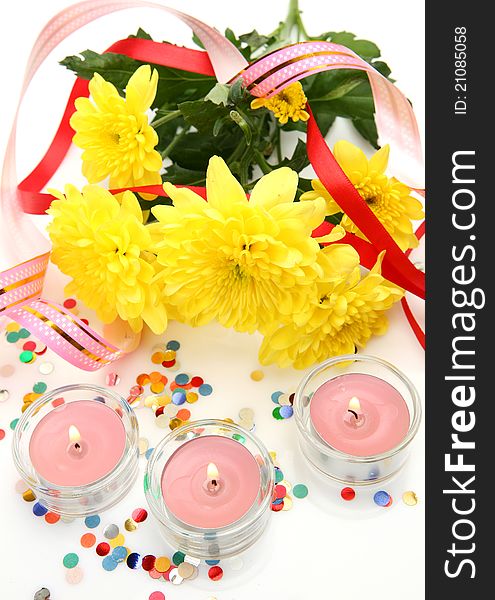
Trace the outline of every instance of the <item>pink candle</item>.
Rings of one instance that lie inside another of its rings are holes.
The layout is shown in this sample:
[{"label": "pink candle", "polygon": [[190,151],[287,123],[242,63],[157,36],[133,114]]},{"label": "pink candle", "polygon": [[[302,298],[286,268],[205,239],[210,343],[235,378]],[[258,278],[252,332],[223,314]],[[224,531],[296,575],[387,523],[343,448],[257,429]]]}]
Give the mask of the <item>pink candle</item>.
[{"label": "pink candle", "polygon": [[312,397],[310,407],[310,416],[314,429],[327,444],[336,449],[354,456],[369,456],[383,453],[397,446],[404,438],[409,430],[410,416],[407,405],[403,397],[392,385],[377,377],[365,374],[352,373],[338,376],[326,382],[317,389]]},{"label": "pink candle", "polygon": [[90,484],[107,475],[115,468],[123,455],[126,443],[126,435],[123,423],[119,415],[111,408],[96,400],[81,400],[62,404],[43,417],[34,429],[29,445],[30,459],[39,476],[47,482],[60,486],[80,486]]},{"label": "pink candle", "polygon": [[253,456],[241,443],[229,438],[215,435],[194,438],[185,443],[170,456],[162,472],[161,486],[164,503],[176,518],[189,525],[201,528],[215,529],[234,523],[247,513],[256,500],[260,491],[260,472],[258,464]]}]

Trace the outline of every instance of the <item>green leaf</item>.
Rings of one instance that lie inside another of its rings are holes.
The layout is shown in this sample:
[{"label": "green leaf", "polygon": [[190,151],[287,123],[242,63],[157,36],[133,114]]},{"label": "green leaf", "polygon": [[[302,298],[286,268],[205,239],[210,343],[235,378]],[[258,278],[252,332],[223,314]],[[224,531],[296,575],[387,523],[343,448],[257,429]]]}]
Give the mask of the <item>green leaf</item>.
[{"label": "green leaf", "polygon": [[179,103],[178,107],[184,117],[187,124],[196,127],[201,132],[213,134],[213,128],[217,119],[228,116],[229,112],[225,106],[219,104],[215,104],[207,99]]},{"label": "green leaf", "polygon": [[163,176],[164,182],[169,182],[175,185],[175,184],[196,186],[204,186],[206,182],[206,173],[203,171],[197,171],[184,168],[176,164],[173,164],[167,168]]},{"label": "green leaf", "polygon": [[252,51],[254,51],[270,42],[271,38],[260,34],[255,30],[254,30],[249,33],[245,34],[239,36],[239,40],[244,44],[248,46]]},{"label": "green leaf", "polygon": [[217,137],[213,137],[211,133],[193,132],[188,133],[175,147],[169,155],[172,161],[183,168],[194,171],[201,171],[206,172],[208,162],[211,156],[218,155],[227,160],[242,140],[242,132],[236,127],[233,126],[227,129],[225,126]]},{"label": "green leaf", "polygon": [[361,119],[357,118],[352,120],[353,125],[359,133],[377,149],[379,148],[378,141],[378,135],[376,126],[375,122],[373,118]]},{"label": "green leaf", "polygon": [[223,84],[217,83],[209,92],[205,97],[204,101],[209,101],[217,105],[222,104],[225,106],[228,104],[230,88],[230,86]]},{"label": "green leaf", "polygon": [[362,40],[356,39],[355,33],[345,32],[328,32],[319,37],[331,42],[345,46],[357,53],[361,57],[369,59],[379,58],[381,54],[377,45],[369,40]]},{"label": "green leaf", "polygon": [[305,178],[299,177],[297,190],[296,193],[296,201],[300,201],[300,196],[304,193],[313,189],[311,183],[311,179],[307,179]]},{"label": "green leaf", "polygon": [[134,38],[141,39],[152,40],[152,37],[140,27],[139,27],[136,34],[128,36],[128,38]]}]

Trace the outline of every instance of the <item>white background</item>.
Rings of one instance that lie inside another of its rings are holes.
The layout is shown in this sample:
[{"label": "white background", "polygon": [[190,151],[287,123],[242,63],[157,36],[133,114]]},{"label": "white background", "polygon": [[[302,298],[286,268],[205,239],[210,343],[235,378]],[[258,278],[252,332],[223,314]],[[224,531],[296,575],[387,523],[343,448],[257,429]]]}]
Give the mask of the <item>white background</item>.
[{"label": "white background", "polygon": [[[294,388],[302,373],[265,367],[265,380],[255,384],[248,375],[257,366],[258,337],[226,331],[215,325],[194,330],[174,322],[161,340],[178,339],[183,346],[179,352],[182,371],[201,375],[214,386],[214,394],[191,406],[192,418],[225,417],[236,419],[239,409],[247,405],[255,409],[257,432],[268,448],[277,452],[280,465],[289,481],[307,483],[311,494],[304,500],[295,499],[292,511],[274,514],[267,534],[243,559],[244,569],[235,572],[228,560],[222,565],[226,574],[220,583],[209,582],[204,566],[197,580],[178,587],[153,581],[142,571],[130,571],[124,564],[111,574],[104,571],[93,549],[82,549],[78,539],[86,530],[82,522],[45,524],[13,490],[17,478],[10,455],[10,420],[19,415],[23,396],[37,380],[45,380],[50,388],[81,381],[104,383],[106,373],[86,374],[68,365],[50,353],[46,356],[57,366],[50,376],[39,375],[37,364],[23,365],[17,360],[18,348],[0,339],[1,364],[12,363],[17,367],[14,377],[0,380],[0,387],[11,391],[10,400],[0,405],[0,425],[8,434],[0,443],[0,508],[2,516],[0,534],[0,599],[29,600],[42,585],[52,590],[52,600],[98,600],[112,597],[121,600],[146,600],[152,591],[161,589],[168,599],[206,600],[210,595],[222,600],[250,600],[254,597],[288,599],[345,597],[351,600],[416,600],[424,595],[424,435],[421,427],[410,462],[398,478],[382,486],[392,494],[395,503],[387,510],[373,505],[371,488],[361,489],[355,502],[345,503],[339,497],[339,486],[317,480],[302,461],[295,440],[295,421],[275,421],[271,416],[270,392]],[[189,45],[190,34],[183,25],[156,10],[127,10],[102,19],[72,36],[57,49],[42,68],[23,105],[19,138],[19,175],[24,177],[39,159],[55,129],[73,79],[70,73],[57,65],[57,60],[87,48],[100,50],[142,26],[156,38]],[[351,3],[325,3],[314,0],[301,0],[304,21],[309,32],[349,30],[378,44],[400,88],[412,100],[422,132],[424,125],[424,6],[419,2],[414,7],[392,0],[355,0]],[[19,0],[2,7],[0,50],[2,61],[2,82],[0,132],[0,157],[4,149],[20,89],[25,60],[39,30],[59,10],[69,5],[62,0],[29,1]],[[240,34],[256,27],[261,33],[270,32],[285,15],[285,1],[250,0],[244,3],[169,0],[168,5],[177,7],[223,30],[227,25]],[[384,337],[372,339],[366,351],[394,362],[424,391],[424,355],[398,306],[390,312],[390,330]],[[112,368],[122,376],[117,389],[125,394],[137,373],[153,370],[148,356],[157,339],[148,334],[137,352]],[[169,553],[150,517],[136,532],[126,533],[126,543],[133,551],[156,554]],[[140,480],[130,496],[102,517],[101,527],[94,531],[101,542],[103,525],[114,522],[121,526],[136,506],[146,506]],[[59,188],[67,182],[83,183],[77,151],[73,150],[51,183]],[[81,584],[69,587],[64,578],[63,555],[71,550],[78,553],[85,576]],[[154,425],[150,411],[138,413],[142,432],[154,445],[164,433]],[[58,301],[63,298],[62,277],[51,269],[44,295]],[[412,489],[421,497],[418,506],[408,508],[400,501],[403,491]],[[329,137],[331,144],[342,135],[355,142],[359,139],[339,122]],[[421,303],[413,302],[418,314],[422,313]],[[422,248],[415,257],[422,259]],[[91,314],[83,309],[80,316]]]}]

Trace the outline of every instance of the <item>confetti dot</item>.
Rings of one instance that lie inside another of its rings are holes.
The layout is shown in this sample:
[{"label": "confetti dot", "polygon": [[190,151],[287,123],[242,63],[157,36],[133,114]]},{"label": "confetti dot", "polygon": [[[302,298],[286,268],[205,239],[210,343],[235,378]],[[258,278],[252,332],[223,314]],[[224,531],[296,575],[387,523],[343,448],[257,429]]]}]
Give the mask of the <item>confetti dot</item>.
[{"label": "confetti dot", "polygon": [[105,528],[103,532],[104,537],[110,540],[112,540],[118,536],[120,532],[118,525],[114,524],[110,524],[105,527]]},{"label": "confetti dot", "polygon": [[19,340],[19,336],[17,332],[9,332],[6,337],[7,342],[11,343],[15,343]]},{"label": "confetti dot", "polygon": [[90,516],[85,517],[85,526],[91,529],[98,527],[101,521],[99,515],[94,515]]},{"label": "confetti dot", "polygon": [[149,600],[165,600],[165,595],[160,591],[153,591],[149,596]]},{"label": "confetti dot", "polygon": [[154,567],[156,559],[154,555],[145,555],[142,560],[142,566],[143,570],[150,572]]},{"label": "confetti dot", "polygon": [[136,569],[139,565],[140,554],[135,552],[132,552],[127,556],[126,563],[128,567],[132,569]]},{"label": "confetti dot", "polygon": [[218,581],[222,579],[223,575],[223,569],[219,566],[212,566],[208,571],[208,576],[211,580],[216,581]]},{"label": "confetti dot", "polygon": [[160,579],[164,574],[154,568],[147,572],[152,579]]},{"label": "confetti dot", "polygon": [[177,383],[179,385],[184,385],[188,383],[189,381],[189,375],[188,375],[184,373],[181,373],[175,376],[175,383]]},{"label": "confetti dot", "polygon": [[279,403],[279,397],[284,393],[280,391],[276,391],[271,394],[271,401],[277,404]]},{"label": "confetti dot", "polygon": [[63,564],[65,568],[71,569],[75,567],[76,567],[79,562],[79,556],[75,553],[69,553],[64,556],[63,560]]},{"label": "confetti dot", "polygon": [[259,370],[255,370],[251,372],[250,376],[253,381],[260,381],[264,378],[264,374],[263,371]]},{"label": "confetti dot", "polygon": [[93,547],[96,542],[96,537],[94,534],[90,533],[86,533],[81,536],[80,540],[81,546],[85,548],[89,548]]},{"label": "confetti dot", "polygon": [[44,362],[39,365],[38,369],[41,374],[46,375],[53,373],[54,367],[53,363],[49,362]]},{"label": "confetti dot", "polygon": [[186,395],[186,401],[189,403],[195,403],[198,399],[199,397],[197,393],[193,392],[187,392]]},{"label": "confetti dot", "polygon": [[136,508],[132,513],[132,517],[135,522],[138,523],[144,522],[147,519],[148,515],[147,511],[143,508]]},{"label": "confetti dot", "polygon": [[56,408],[57,407],[62,405],[65,403],[65,399],[62,397],[61,397],[54,399],[52,402],[52,406]]},{"label": "confetti dot", "polygon": [[19,356],[19,360],[23,363],[28,363],[32,362],[34,357],[33,352],[29,351],[22,351]]},{"label": "confetti dot", "polygon": [[31,334],[30,333],[27,329],[23,328],[20,328],[18,332],[18,336],[23,339],[29,338]]},{"label": "confetti dot", "polygon": [[33,600],[49,600],[51,595],[50,591],[46,588],[42,588],[35,592]]},{"label": "confetti dot", "polygon": [[118,546],[113,549],[111,557],[117,562],[122,562],[126,559],[128,552],[126,547],[122,546]]},{"label": "confetti dot", "polygon": [[38,502],[36,502],[33,506],[33,513],[37,516],[44,516],[48,511],[48,509],[44,506]]},{"label": "confetti dot", "polygon": [[109,554],[110,550],[110,545],[106,542],[100,542],[96,547],[96,553],[100,556],[105,556]]},{"label": "confetti dot", "polygon": [[68,299],[64,300],[63,305],[65,308],[70,309],[74,308],[76,306],[77,302],[74,298],[66,298]]},{"label": "confetti dot", "polygon": [[0,402],[4,402],[7,401],[10,396],[10,394],[8,390],[4,389],[0,389]]},{"label": "confetti dot", "polygon": [[38,394],[43,394],[47,389],[47,384],[44,382],[38,382],[33,385],[33,392],[37,393]]},{"label": "confetti dot", "polygon": [[205,384],[205,383],[201,385],[200,385],[198,389],[199,394],[202,396],[207,396],[211,394],[213,390],[212,386],[209,384]]},{"label": "confetti dot", "polygon": [[161,556],[156,558],[154,566],[155,569],[162,573],[164,573],[170,568],[171,564],[171,563],[170,559],[166,556]]},{"label": "confetti dot", "polygon": [[158,352],[154,352],[151,356],[151,362],[155,364],[161,364],[165,359],[165,353],[162,351],[156,351]]},{"label": "confetti dot", "polygon": [[146,450],[145,455],[146,459],[149,459],[154,449],[155,448],[148,448],[148,450]]},{"label": "confetti dot", "polygon": [[115,559],[111,556],[106,556],[103,560],[102,562],[102,566],[104,570],[108,571],[112,571],[116,569],[118,565],[118,562],[114,560]]},{"label": "confetti dot", "polygon": [[293,414],[293,410],[292,406],[288,405],[285,405],[280,407],[279,412],[280,416],[281,416],[285,419],[286,419],[290,418]]},{"label": "confetti dot", "polygon": [[180,409],[177,413],[176,417],[182,420],[183,421],[187,421],[189,420],[191,416],[191,412],[187,409],[183,408],[185,409]]},{"label": "confetti dot", "polygon": [[187,562],[184,562],[179,565],[178,570],[178,575],[184,579],[189,579],[194,574],[195,568],[193,565]]},{"label": "confetti dot", "polygon": [[112,548],[116,548],[118,546],[123,546],[125,542],[125,536],[121,533],[119,533],[115,538],[111,539],[109,543]]},{"label": "confetti dot", "polygon": [[306,485],[302,484],[296,484],[293,488],[292,492],[295,497],[300,499],[305,498],[308,494],[308,489]]},{"label": "confetti dot", "polygon": [[280,503],[272,503],[271,507],[272,511],[277,512],[283,510],[284,506],[284,502],[282,501],[278,502]]},{"label": "confetti dot", "polygon": [[411,491],[407,491],[402,494],[402,499],[405,504],[409,506],[415,506],[418,502],[419,500],[415,492]]},{"label": "confetti dot", "polygon": [[44,517],[46,523],[50,524],[54,524],[58,522],[61,518],[61,516],[55,513],[51,512],[47,512]]},{"label": "confetti dot", "polygon": [[287,511],[291,509],[293,505],[293,501],[291,497],[290,496],[286,496],[283,500],[283,506],[282,510],[285,511]]},{"label": "confetti dot", "polygon": [[0,440],[3,440],[5,438],[6,434],[5,430],[0,428]]},{"label": "confetti dot", "polygon": [[386,507],[388,506],[391,499],[391,497],[386,491],[380,490],[374,494],[373,501],[374,499],[375,504],[382,507]]},{"label": "confetti dot", "polygon": [[282,407],[278,406],[277,407],[273,409],[272,414],[273,417],[278,420],[282,420],[283,418],[281,414],[280,415],[280,411]]},{"label": "confetti dot", "polygon": [[124,524],[125,529],[130,532],[134,531],[137,529],[137,525],[133,519],[131,518],[127,518]]},{"label": "confetti dot", "polygon": [[242,558],[238,556],[236,556],[228,560],[228,564],[230,568],[234,571],[241,571],[244,565],[244,562]]},{"label": "confetti dot", "polygon": [[16,427],[19,420],[19,418],[15,418],[17,419],[13,419],[10,423],[9,426],[11,430],[15,430]]},{"label": "confetti dot", "polygon": [[183,562],[184,562],[185,556],[186,555],[182,552],[178,551],[176,552],[175,552],[172,558],[172,560],[173,564],[177,566]]},{"label": "confetti dot", "polygon": [[346,501],[350,501],[354,499],[356,495],[356,493],[354,489],[350,487],[344,487],[340,492],[342,499]]},{"label": "confetti dot", "polygon": [[275,481],[276,483],[280,483],[284,478],[284,474],[283,473],[279,468],[275,469]]},{"label": "confetti dot", "polygon": [[181,405],[185,403],[186,401],[186,394],[183,390],[179,391],[178,392],[177,390],[173,392],[172,397],[172,403],[176,405]]},{"label": "confetti dot", "polygon": [[171,340],[167,343],[166,347],[168,350],[177,351],[180,349],[180,344],[178,341],[174,340]]},{"label": "confetti dot", "polygon": [[287,491],[285,487],[286,486],[280,485],[282,484],[277,484],[274,489],[274,494],[276,499],[283,499],[286,495]]},{"label": "confetti dot", "polygon": [[65,577],[67,582],[74,585],[79,583],[82,581],[84,574],[83,569],[79,566],[77,566],[73,568],[66,571],[66,573]]},{"label": "confetti dot", "polygon": [[18,494],[22,494],[27,491],[29,490],[29,488],[25,482],[21,479],[17,481],[15,485],[15,490]]},{"label": "confetti dot", "polygon": [[169,426],[170,420],[170,419],[167,415],[163,414],[159,414],[156,419],[155,423],[158,427],[163,429]]},{"label": "confetti dot", "polygon": [[31,502],[35,500],[36,498],[35,494],[34,493],[31,489],[27,489],[22,495],[24,501],[25,500],[27,502]]},{"label": "confetti dot", "polygon": [[174,418],[170,420],[169,425],[170,429],[173,430],[182,425],[182,421],[181,420],[177,418]]},{"label": "confetti dot", "polygon": [[148,450],[149,446],[149,441],[147,438],[141,437],[138,442],[139,452],[141,455],[145,453]]}]

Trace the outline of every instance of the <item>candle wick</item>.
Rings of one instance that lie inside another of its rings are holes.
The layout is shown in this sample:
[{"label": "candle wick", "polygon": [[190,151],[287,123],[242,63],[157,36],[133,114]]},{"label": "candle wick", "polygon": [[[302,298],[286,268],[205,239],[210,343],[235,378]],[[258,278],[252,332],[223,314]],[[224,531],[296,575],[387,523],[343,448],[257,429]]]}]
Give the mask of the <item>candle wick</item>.
[{"label": "candle wick", "polygon": [[81,447],[79,443],[80,442],[75,442],[74,447],[76,450],[80,450],[81,448]]},{"label": "candle wick", "polygon": [[357,420],[359,418],[358,413],[351,409],[348,409],[348,412],[352,413],[356,419]]},{"label": "candle wick", "polygon": [[218,484],[216,479],[212,479],[211,482],[211,483],[215,488]]}]

